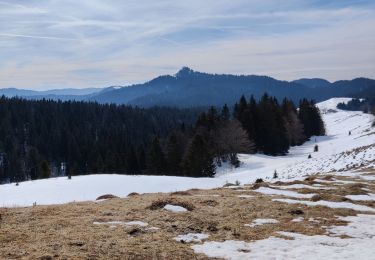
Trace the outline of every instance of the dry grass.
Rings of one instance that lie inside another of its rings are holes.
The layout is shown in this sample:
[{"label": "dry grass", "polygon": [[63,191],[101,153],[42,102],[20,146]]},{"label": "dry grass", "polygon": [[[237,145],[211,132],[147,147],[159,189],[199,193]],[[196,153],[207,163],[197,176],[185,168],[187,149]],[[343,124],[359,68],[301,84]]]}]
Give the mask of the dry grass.
[{"label": "dry grass", "polygon": [[[189,211],[190,211],[194,210],[194,206],[193,204],[186,201],[180,200],[177,198],[161,198],[163,199],[159,199],[152,202],[151,205],[146,208],[146,209],[155,210],[162,209],[168,204],[174,205],[176,206],[180,206],[185,208]],[[182,196],[186,196],[185,193],[184,195],[180,195]]]},{"label": "dry grass", "polygon": [[[252,241],[277,235],[277,231],[295,232],[308,235],[325,234],[324,226],[343,225],[347,223],[337,220],[337,216],[356,215],[355,211],[348,209],[335,209],[319,206],[313,207],[273,202],[272,197],[253,192],[254,186],[243,186],[246,192],[225,188],[206,190],[193,189],[186,192],[177,192],[169,194],[135,194],[124,199],[116,198],[100,202],[73,203],[54,206],[40,206],[25,208],[0,208],[2,219],[0,230],[0,259],[206,259],[205,255],[195,255],[189,244],[174,241],[174,237],[182,234],[203,232],[210,235],[209,240],[215,241],[234,240]],[[363,188],[356,185],[342,185],[336,190],[313,190],[318,194],[316,199],[342,201],[344,191],[353,192]],[[142,221],[149,224],[145,227],[133,226],[129,227],[120,225],[114,228],[109,225],[94,225],[93,222],[108,222],[110,221]],[[279,223],[252,228],[243,226],[258,218],[270,218],[277,219]],[[173,213],[162,209],[167,204],[179,205],[190,210],[183,213]],[[304,222],[291,222],[295,217],[304,217]],[[315,177],[298,183],[308,184],[319,177]],[[256,196],[253,198],[238,198],[243,194]],[[318,223],[307,221],[310,217],[320,221]],[[258,183],[256,187],[267,186],[267,183]],[[375,188],[369,184],[366,188]],[[155,226],[160,229],[148,229]]]},{"label": "dry grass", "polygon": [[96,200],[110,199],[119,198],[117,196],[110,194],[104,194],[106,195],[99,196]]}]

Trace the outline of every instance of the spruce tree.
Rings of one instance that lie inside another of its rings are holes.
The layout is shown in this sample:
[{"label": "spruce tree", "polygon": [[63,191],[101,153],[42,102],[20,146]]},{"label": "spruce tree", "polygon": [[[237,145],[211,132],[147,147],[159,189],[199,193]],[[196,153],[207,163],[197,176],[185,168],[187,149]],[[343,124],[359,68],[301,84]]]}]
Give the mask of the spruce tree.
[{"label": "spruce tree", "polygon": [[48,178],[51,176],[51,170],[49,165],[47,161],[45,160],[44,159],[41,163],[40,168],[40,174],[39,178],[43,179]]},{"label": "spruce tree", "polygon": [[150,174],[155,175],[159,175],[166,174],[167,172],[165,157],[161,147],[160,142],[158,137],[155,137],[152,142],[147,156],[147,173]]},{"label": "spruce tree", "polygon": [[213,177],[215,173],[215,167],[213,157],[208,149],[203,137],[198,134],[194,136],[188,149],[186,157],[184,161],[184,168],[186,176],[195,177]]}]

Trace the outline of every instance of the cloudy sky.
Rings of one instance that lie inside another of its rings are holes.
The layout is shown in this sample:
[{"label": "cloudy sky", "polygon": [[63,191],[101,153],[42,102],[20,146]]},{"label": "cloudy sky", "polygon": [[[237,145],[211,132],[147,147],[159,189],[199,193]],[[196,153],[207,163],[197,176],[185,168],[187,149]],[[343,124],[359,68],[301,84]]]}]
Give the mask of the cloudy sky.
[{"label": "cloudy sky", "polygon": [[332,81],[339,79],[350,79],[361,76],[375,78],[375,1],[371,0],[183,0],[29,0],[0,0],[0,88],[11,87],[34,89],[101,87],[143,82],[161,74],[173,74],[183,66],[188,66],[195,70],[215,73],[258,74],[289,80],[304,77],[322,77]]}]

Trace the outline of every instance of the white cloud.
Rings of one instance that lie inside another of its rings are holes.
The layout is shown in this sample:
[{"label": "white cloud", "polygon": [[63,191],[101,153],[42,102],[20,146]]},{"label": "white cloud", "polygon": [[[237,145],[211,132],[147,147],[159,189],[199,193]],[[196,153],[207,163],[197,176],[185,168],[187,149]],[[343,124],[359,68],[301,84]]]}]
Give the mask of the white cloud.
[{"label": "white cloud", "polygon": [[[54,0],[42,1],[0,1],[0,87],[14,86],[28,88],[77,87],[105,86],[141,82],[160,74],[173,73],[181,66],[188,65],[195,69],[211,72],[245,74],[264,74],[283,79],[293,79],[303,77],[324,77],[330,80],[353,78],[359,76],[375,77],[375,10],[371,2],[354,5],[342,1],[339,5],[318,5],[313,1],[289,0],[281,3],[275,0],[256,1],[237,0],[177,1],[173,0],[145,1],[86,0],[80,1],[67,0],[63,1]],[[99,73],[86,73],[93,70]]]}]

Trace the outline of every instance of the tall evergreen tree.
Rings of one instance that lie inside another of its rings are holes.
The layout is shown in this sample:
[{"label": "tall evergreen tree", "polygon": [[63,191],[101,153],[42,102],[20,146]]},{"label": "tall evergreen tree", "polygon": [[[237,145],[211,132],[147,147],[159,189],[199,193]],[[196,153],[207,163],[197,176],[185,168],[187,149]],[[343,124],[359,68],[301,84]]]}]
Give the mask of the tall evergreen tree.
[{"label": "tall evergreen tree", "polygon": [[139,164],[138,163],[138,159],[134,148],[133,145],[131,145],[126,157],[126,173],[129,174],[133,175],[140,174]]},{"label": "tall evergreen tree", "polygon": [[189,146],[186,157],[184,161],[184,168],[186,176],[195,177],[213,177],[215,173],[215,167],[213,157],[208,149],[203,137],[197,133],[193,138]]},{"label": "tall evergreen tree", "polygon": [[149,174],[158,175],[166,174],[167,173],[167,169],[166,165],[165,156],[162,150],[160,143],[159,138],[155,137],[152,142],[147,156],[146,158],[147,160],[147,170]]}]

